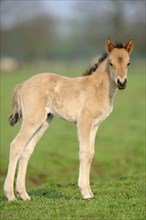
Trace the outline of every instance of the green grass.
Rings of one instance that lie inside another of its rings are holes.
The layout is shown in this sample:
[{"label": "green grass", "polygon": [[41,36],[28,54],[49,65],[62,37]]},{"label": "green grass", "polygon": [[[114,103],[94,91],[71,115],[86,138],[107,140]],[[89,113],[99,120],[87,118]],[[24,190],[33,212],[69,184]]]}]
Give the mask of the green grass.
[{"label": "green grass", "polygon": [[[27,71],[25,69],[15,73],[1,73],[1,135],[0,139],[1,143],[1,180],[0,178],[1,188],[0,206],[2,220],[32,219],[30,220],[61,219],[96,219],[139,220],[145,219],[145,208],[144,204],[145,196],[145,152],[144,148],[145,140],[145,84],[144,65],[133,66],[130,67],[128,81],[128,87],[123,91],[119,91],[115,99],[114,110],[110,117],[103,122],[97,134],[96,143],[96,151],[91,170],[91,179],[93,192],[96,194],[96,199],[89,201],[83,201],[77,187],[78,169],[78,144],[76,126],[66,121],[55,119],[46,133],[38,144],[29,163],[27,175],[27,186],[28,192],[33,200],[24,202],[19,199],[17,201],[9,203],[3,195],[3,185],[6,174],[8,162],[9,148],[10,143],[19,129],[20,125],[18,125],[12,129],[7,123],[7,119],[11,109],[11,97],[14,86],[38,71],[34,70]],[[76,77],[80,71],[69,66],[66,70],[60,71],[54,70],[65,75],[69,72],[72,77],[76,71]]]},{"label": "green grass", "polygon": [[93,189],[96,194],[96,199],[88,201],[82,200],[75,185],[73,184],[49,184],[39,188],[29,191],[33,198],[31,202],[18,201],[10,203],[3,199],[3,202],[1,206],[2,212],[1,219],[13,219],[17,220],[21,219],[25,220],[30,219],[43,219],[41,220],[50,219],[66,219],[106,219],[104,220],[111,219],[111,220],[116,219],[122,220],[129,219],[144,219],[144,213],[145,209],[143,205],[144,200],[143,191],[143,184],[142,179],[140,180],[136,178],[127,178],[125,179],[120,179],[112,181],[110,180],[100,183],[92,185]]}]

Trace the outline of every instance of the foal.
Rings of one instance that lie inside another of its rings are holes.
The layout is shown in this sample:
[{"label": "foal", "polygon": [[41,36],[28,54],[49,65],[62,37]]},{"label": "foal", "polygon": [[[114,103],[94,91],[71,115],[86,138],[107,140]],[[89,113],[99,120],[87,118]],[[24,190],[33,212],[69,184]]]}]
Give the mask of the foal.
[{"label": "foal", "polygon": [[26,191],[25,184],[25,179],[28,161],[37,143],[48,127],[54,116],[68,120],[77,124],[80,149],[79,152],[80,165],[79,170],[78,186],[84,199],[89,199],[94,197],[90,187],[90,169],[91,163],[94,153],[94,143],[97,130],[100,124],[111,112],[113,108],[113,100],[118,87],[120,89],[125,89],[127,82],[127,73],[130,62],[129,54],[131,53],[133,46],[133,41],[130,39],[126,45],[120,44],[113,44],[109,38],[106,41],[106,48],[108,53],[102,58],[83,76],[75,78],[69,78],[51,73],[45,73],[32,76],[32,77],[16,87],[14,94],[12,106],[12,113],[9,119],[10,124],[13,126],[22,118],[23,118],[21,129],[11,144],[8,171],[4,186],[5,194],[9,201],[15,200],[13,189],[14,181],[14,177],[18,160],[19,160],[19,166],[16,184],[16,190],[21,198],[24,200],[30,200],[30,198]]}]

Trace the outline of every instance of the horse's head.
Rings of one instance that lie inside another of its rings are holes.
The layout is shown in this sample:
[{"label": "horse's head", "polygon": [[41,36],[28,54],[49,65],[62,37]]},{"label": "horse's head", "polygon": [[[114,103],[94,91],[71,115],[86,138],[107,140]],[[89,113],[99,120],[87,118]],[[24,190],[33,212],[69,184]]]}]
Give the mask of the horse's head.
[{"label": "horse's head", "polygon": [[130,63],[130,58],[129,56],[133,48],[134,42],[133,44],[133,40],[129,40],[127,44],[126,45],[120,44],[122,43],[113,44],[109,38],[106,41],[106,48],[109,54],[108,59],[109,70],[111,78],[115,81],[116,84],[119,89],[125,89],[127,82],[127,77],[128,67]]}]

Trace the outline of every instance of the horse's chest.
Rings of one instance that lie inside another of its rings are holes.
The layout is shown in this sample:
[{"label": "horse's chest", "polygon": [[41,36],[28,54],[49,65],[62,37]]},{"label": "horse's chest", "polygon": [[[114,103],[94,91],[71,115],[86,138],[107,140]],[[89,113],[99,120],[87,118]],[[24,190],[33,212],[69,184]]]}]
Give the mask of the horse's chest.
[{"label": "horse's chest", "polygon": [[97,117],[96,120],[96,125],[99,126],[110,114],[111,113],[113,108],[111,107],[107,109],[102,111]]}]

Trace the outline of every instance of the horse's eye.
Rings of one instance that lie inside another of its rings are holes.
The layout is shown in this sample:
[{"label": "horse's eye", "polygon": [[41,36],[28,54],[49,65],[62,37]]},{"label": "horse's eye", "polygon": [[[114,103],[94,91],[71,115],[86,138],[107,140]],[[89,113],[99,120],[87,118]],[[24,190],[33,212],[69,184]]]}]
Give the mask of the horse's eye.
[{"label": "horse's eye", "polygon": [[130,61],[127,65],[128,67],[130,65]]},{"label": "horse's eye", "polygon": [[110,66],[113,66],[112,62],[111,64],[110,62]]}]

